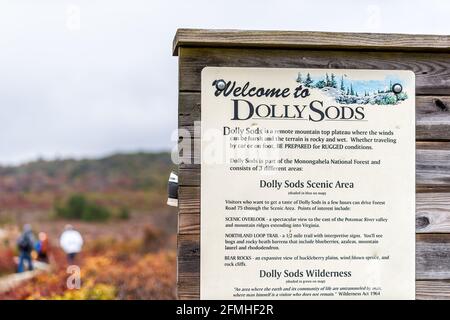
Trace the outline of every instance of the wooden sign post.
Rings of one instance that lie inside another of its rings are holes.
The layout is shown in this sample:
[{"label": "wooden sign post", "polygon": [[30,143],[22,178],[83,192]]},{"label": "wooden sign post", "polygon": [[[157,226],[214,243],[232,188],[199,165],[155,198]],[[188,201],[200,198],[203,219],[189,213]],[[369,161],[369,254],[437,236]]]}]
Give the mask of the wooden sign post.
[{"label": "wooden sign post", "polygon": [[[201,199],[200,132],[194,122],[201,120],[201,106],[202,70],[206,67],[253,68],[254,73],[263,68],[293,69],[333,71],[333,75],[338,74],[340,69],[391,70],[409,70],[415,73],[416,136],[416,299],[450,298],[450,141],[450,117],[448,109],[450,103],[450,36],[441,36],[299,32],[190,30],[182,29],[177,32],[174,42],[174,55],[179,55],[179,122],[180,142],[178,249],[178,295],[180,299],[200,299],[200,269]],[[379,104],[378,97],[386,91],[390,97],[397,88],[391,87],[374,93],[364,92],[364,98],[354,98],[363,103]],[[403,237],[404,232],[409,226],[396,226],[399,237]],[[234,188],[217,182],[217,189]],[[351,98],[359,95],[348,92]],[[278,73],[271,73],[271,77],[278,77]],[[213,185],[208,179],[208,189]],[[212,115],[208,110],[208,118]]]}]

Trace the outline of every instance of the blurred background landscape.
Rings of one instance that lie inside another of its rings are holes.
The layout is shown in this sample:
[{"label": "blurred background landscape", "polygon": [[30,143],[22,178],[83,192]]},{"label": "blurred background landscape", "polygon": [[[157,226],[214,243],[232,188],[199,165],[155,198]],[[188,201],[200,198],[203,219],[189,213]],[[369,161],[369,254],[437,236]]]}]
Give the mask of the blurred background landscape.
[{"label": "blurred background landscape", "polygon": [[[176,258],[176,211],[166,205],[168,175],[174,166],[169,153],[129,153],[113,155],[98,159],[80,160],[69,159],[48,161],[40,160],[16,166],[0,166],[0,299],[168,299],[175,298]],[[20,227],[26,223],[31,223],[34,232],[47,232],[50,242],[50,272],[43,272],[26,281],[20,282],[2,290],[2,279],[8,279],[8,275],[14,273],[17,267],[13,257],[17,255],[16,241],[20,234]],[[80,290],[68,290],[66,284],[66,262],[64,254],[58,246],[58,239],[66,223],[72,224],[83,235],[85,246],[77,262],[81,269],[82,286]]]}]

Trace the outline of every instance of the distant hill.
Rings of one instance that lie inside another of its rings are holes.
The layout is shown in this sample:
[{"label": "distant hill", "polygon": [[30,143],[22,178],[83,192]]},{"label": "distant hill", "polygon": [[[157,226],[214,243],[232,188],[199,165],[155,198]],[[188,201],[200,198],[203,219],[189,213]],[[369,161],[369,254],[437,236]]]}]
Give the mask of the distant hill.
[{"label": "distant hill", "polygon": [[168,176],[174,167],[169,153],[165,152],[157,153],[147,153],[142,152],[129,154],[115,154],[104,158],[77,160],[73,159],[46,161],[41,160],[17,166],[0,167],[0,193],[22,193],[55,192],[59,193],[74,192],[100,192],[126,190],[150,190],[166,188]]}]

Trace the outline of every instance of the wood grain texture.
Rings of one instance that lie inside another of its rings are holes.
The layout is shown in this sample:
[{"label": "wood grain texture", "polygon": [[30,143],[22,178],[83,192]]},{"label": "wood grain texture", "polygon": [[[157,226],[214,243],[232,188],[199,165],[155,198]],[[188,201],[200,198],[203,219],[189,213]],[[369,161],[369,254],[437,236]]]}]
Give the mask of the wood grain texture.
[{"label": "wood grain texture", "polygon": [[[416,280],[435,280],[450,279],[450,234],[416,234]],[[179,235],[178,248],[179,257],[183,257],[179,261],[179,274],[194,274],[199,272],[200,268],[200,235],[196,234],[183,234]]]},{"label": "wood grain texture", "polygon": [[178,190],[179,208],[179,215],[194,214],[200,214],[200,187],[186,187],[180,186]]},{"label": "wood grain texture", "polygon": [[[450,193],[416,193],[416,233],[450,233]],[[200,234],[200,187],[180,187],[180,204],[184,204],[179,209],[178,230],[179,234]]]},{"label": "wood grain texture", "polygon": [[416,233],[450,233],[450,193],[432,193],[428,192],[426,193],[416,193]]},{"label": "wood grain texture", "polygon": [[[450,189],[450,142],[430,141],[420,141],[416,143],[416,185],[418,189],[425,188],[439,187],[442,189]],[[181,164],[179,167],[179,186],[200,186],[200,164]],[[196,156],[198,159],[198,154]]]},{"label": "wood grain texture", "polygon": [[178,235],[178,246],[177,250],[178,254],[178,271],[179,275],[199,273],[200,267],[200,235]]},{"label": "wood grain texture", "polygon": [[[200,233],[200,213],[187,213],[189,214],[184,213],[180,210],[178,217],[178,234],[181,235],[199,235]],[[200,208],[197,209],[200,210]]]},{"label": "wood grain texture", "polygon": [[[416,283],[416,300],[450,300],[450,281],[436,280],[429,281],[418,280]],[[178,290],[179,299],[184,300],[200,299],[199,279],[199,275],[193,275],[189,278],[185,278],[186,282],[179,283],[179,292]]]},{"label": "wood grain texture", "polygon": [[[441,281],[445,279],[450,279],[450,234],[418,234],[416,240],[416,280],[421,283],[416,287],[417,297],[421,299],[427,298],[449,298],[450,288],[450,281]],[[183,258],[179,261],[178,280],[178,293],[180,297],[191,298],[195,299],[199,297],[200,270],[200,256],[199,235],[179,235],[178,250],[178,255]],[[431,280],[442,280],[440,281],[429,281]]]},{"label": "wood grain texture", "polygon": [[450,281],[416,281],[416,299],[421,300],[434,300],[438,299],[445,300],[450,300]]},{"label": "wood grain texture", "polygon": [[416,280],[435,280],[450,279],[450,234],[416,234]]},{"label": "wood grain texture", "polygon": [[416,96],[416,140],[450,140],[450,96]]},{"label": "wood grain texture", "polygon": [[[450,96],[416,96],[416,140],[450,140]],[[200,93],[179,93],[179,113],[178,118],[179,128],[186,130],[186,133],[181,132],[180,136],[194,137],[194,123],[201,120],[201,98]]]},{"label": "wood grain texture", "polygon": [[263,50],[216,48],[181,48],[179,60],[179,91],[200,92],[201,86],[201,70],[207,66],[250,67],[281,68],[307,68],[340,69],[361,69],[412,70],[416,75],[416,95],[450,95],[450,53],[426,53],[382,52],[340,51]]},{"label": "wood grain texture", "polygon": [[416,142],[416,184],[418,187],[427,186],[450,186],[450,142]]},{"label": "wood grain texture", "polygon": [[381,50],[422,51],[446,51],[450,50],[450,37],[442,35],[383,34],[371,33],[347,33],[325,32],[297,31],[272,31],[226,30],[188,29],[178,29],[173,42],[173,55],[178,55],[178,49],[181,47],[239,47],[243,48],[247,47],[260,48],[297,48],[334,49]]}]

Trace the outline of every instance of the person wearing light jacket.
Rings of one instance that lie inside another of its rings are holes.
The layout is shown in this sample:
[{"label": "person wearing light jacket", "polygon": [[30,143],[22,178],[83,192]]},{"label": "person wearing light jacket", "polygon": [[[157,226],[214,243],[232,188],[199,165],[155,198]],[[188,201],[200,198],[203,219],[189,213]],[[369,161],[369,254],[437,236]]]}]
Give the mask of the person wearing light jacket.
[{"label": "person wearing light jacket", "polygon": [[60,240],[60,247],[63,249],[67,256],[67,260],[70,266],[74,261],[77,254],[80,253],[83,245],[83,239],[81,235],[78,231],[74,229],[74,227],[70,225],[66,225],[64,231],[61,235]]}]

